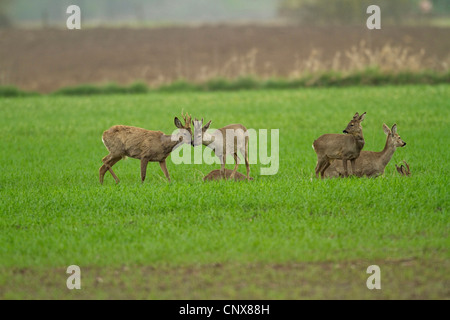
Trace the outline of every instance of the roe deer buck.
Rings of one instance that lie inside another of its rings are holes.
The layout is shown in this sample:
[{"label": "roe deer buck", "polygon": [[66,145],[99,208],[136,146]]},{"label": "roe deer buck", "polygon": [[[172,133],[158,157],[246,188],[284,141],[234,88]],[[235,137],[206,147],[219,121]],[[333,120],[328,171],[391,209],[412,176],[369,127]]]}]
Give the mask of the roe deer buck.
[{"label": "roe deer buck", "polygon": [[[203,181],[208,181],[219,180],[223,179],[223,176],[221,170],[213,170],[203,178]],[[252,180],[254,179],[250,177],[249,179],[244,175],[238,172],[236,172],[234,178],[235,181]],[[230,179],[233,170],[227,169],[225,169],[225,174],[227,179]]]},{"label": "roe deer buck", "polygon": [[[211,120],[203,127],[203,120],[196,120],[192,121],[194,128],[194,140],[193,145],[194,147],[202,144],[214,150],[215,154],[220,160],[221,164],[221,168],[220,170],[223,178],[226,178],[225,171],[226,155],[233,155],[236,164],[229,178],[233,179],[239,164],[238,150],[244,156],[246,167],[246,177],[248,181],[250,172],[248,156],[248,144],[249,140],[247,128],[240,124],[232,124],[216,130],[211,134],[206,132],[211,124]],[[227,137],[227,132],[229,136]]]},{"label": "roe deer buck", "polygon": [[102,159],[103,164],[99,170],[99,179],[101,184],[103,184],[104,176],[107,170],[111,173],[117,184],[119,180],[113,171],[112,166],[126,156],[141,160],[141,179],[143,184],[145,179],[148,162],[159,162],[162,170],[166,177],[170,181],[170,177],[166,165],[166,159],[169,155],[176,147],[184,142],[191,144],[192,134],[190,124],[191,118],[187,113],[183,118],[185,122],[184,126],[176,116],[174,119],[174,123],[177,128],[181,129],[179,133],[172,135],[166,135],[160,131],[152,131],[136,127],[119,125],[114,126],[104,132],[102,138],[103,143],[110,153]]},{"label": "roe deer buck", "polygon": [[353,172],[355,172],[355,161],[358,157],[365,143],[362,131],[361,122],[364,120],[366,112],[364,112],[361,116],[357,112],[342,133],[346,134],[324,134],[314,141],[313,146],[318,158],[315,170],[316,176],[318,179],[320,173],[321,177],[324,178],[324,172],[330,165],[333,160],[339,159],[343,160],[343,164],[345,176],[348,176],[347,164],[347,160],[351,160]]},{"label": "roe deer buck", "polygon": [[[370,177],[376,177],[384,173],[385,168],[391,159],[397,147],[404,147],[406,144],[397,133],[397,126],[395,123],[390,130],[386,124],[383,124],[383,129],[387,137],[385,146],[383,150],[379,152],[367,151],[362,151],[355,162],[355,170],[353,174],[359,177],[365,176]],[[324,177],[336,177],[343,176],[344,172],[342,164],[340,161],[334,161],[324,173]]]}]

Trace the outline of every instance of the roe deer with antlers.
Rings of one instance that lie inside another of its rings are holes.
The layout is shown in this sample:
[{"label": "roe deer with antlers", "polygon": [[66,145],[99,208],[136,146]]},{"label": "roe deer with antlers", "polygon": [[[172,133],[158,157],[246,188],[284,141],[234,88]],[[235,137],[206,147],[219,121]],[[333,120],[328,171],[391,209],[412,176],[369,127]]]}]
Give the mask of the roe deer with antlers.
[{"label": "roe deer with antlers", "polygon": [[247,129],[241,124],[232,124],[216,130],[211,134],[206,132],[211,124],[211,120],[203,127],[203,120],[196,120],[192,121],[194,128],[194,140],[193,145],[194,147],[202,144],[214,150],[216,156],[220,159],[221,165],[220,171],[223,178],[226,179],[225,166],[227,155],[233,155],[235,162],[235,166],[229,178],[233,179],[236,173],[239,163],[238,150],[244,157],[246,168],[246,177],[248,181],[250,179],[249,174],[250,172],[248,156],[248,148],[249,138]]},{"label": "roe deer with antlers", "polygon": [[[383,124],[383,129],[387,137],[385,146],[383,150],[379,152],[367,151],[362,151],[355,162],[355,169],[352,173],[359,177],[365,176],[370,177],[376,177],[384,173],[385,168],[391,159],[397,147],[404,147],[406,144],[397,133],[397,126],[395,123],[390,130],[386,124]],[[345,175],[342,163],[339,161],[334,161],[324,173],[324,177],[337,177]]]},{"label": "roe deer with antlers", "polygon": [[172,135],[166,135],[160,131],[152,131],[136,127],[119,125],[114,126],[104,132],[102,138],[103,143],[110,153],[102,159],[103,163],[99,170],[99,179],[102,185],[105,173],[109,171],[118,184],[119,180],[113,171],[111,167],[124,157],[129,157],[141,160],[141,179],[143,184],[145,179],[148,162],[159,162],[162,170],[166,177],[170,181],[170,177],[166,165],[166,159],[175,148],[183,143],[191,143],[192,134],[190,124],[191,118],[187,113],[183,118],[185,122],[184,126],[176,116],[174,119],[174,123],[177,128],[181,129],[179,133]]},{"label": "roe deer with antlers", "polygon": [[364,112],[361,116],[357,112],[342,133],[346,134],[324,134],[314,141],[313,146],[318,158],[315,170],[316,176],[318,179],[319,173],[323,179],[324,177],[324,171],[330,166],[332,161],[338,159],[342,160],[345,176],[348,176],[347,164],[347,160],[351,161],[353,172],[355,172],[355,161],[359,156],[365,142],[363,136],[361,122],[364,120],[366,112]]}]

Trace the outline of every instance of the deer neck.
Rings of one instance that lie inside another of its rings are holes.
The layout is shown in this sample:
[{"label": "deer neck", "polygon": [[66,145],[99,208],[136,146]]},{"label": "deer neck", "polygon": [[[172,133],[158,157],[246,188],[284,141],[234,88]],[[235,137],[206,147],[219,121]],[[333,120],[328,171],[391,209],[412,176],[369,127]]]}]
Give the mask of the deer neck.
[{"label": "deer neck", "polygon": [[357,147],[361,150],[364,146],[365,142],[362,132],[360,133],[354,134],[353,136],[355,140]]},{"label": "deer neck", "polygon": [[396,149],[394,145],[391,143],[390,142],[389,135],[386,140],[386,143],[384,148],[381,152],[380,157],[381,162],[384,167],[389,163]]},{"label": "deer neck", "polygon": [[182,136],[179,134],[176,134],[172,135],[164,135],[162,136],[162,140],[164,148],[164,152],[168,155],[169,154],[174,150],[179,147],[182,143],[179,139]]},{"label": "deer neck", "polygon": [[203,140],[202,138],[202,144],[206,146],[210,146],[211,147],[210,145],[215,141],[215,137],[216,136],[212,135],[210,140]]},{"label": "deer neck", "polygon": [[212,140],[208,141],[203,140],[202,143],[203,145],[208,146],[213,142]]}]

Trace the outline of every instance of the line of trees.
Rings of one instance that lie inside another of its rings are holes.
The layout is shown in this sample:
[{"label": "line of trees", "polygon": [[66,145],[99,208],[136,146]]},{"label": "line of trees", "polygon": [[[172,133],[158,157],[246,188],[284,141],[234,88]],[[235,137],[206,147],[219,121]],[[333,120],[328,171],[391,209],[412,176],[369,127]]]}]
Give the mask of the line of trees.
[{"label": "line of trees", "polygon": [[[65,9],[70,5],[78,5],[82,10],[82,21],[105,25],[117,23],[162,22],[202,22],[227,21],[253,19],[261,21],[265,19],[275,18],[278,0],[254,0],[248,1],[244,0],[0,0],[0,3],[10,1],[9,12],[9,17],[17,25],[25,24],[36,25],[40,24],[44,26],[54,25],[66,16]],[[5,10],[3,16],[8,17]]]},{"label": "line of trees", "polygon": [[381,7],[383,24],[401,24],[405,22],[425,22],[431,18],[442,16],[450,17],[450,0],[254,0],[250,1],[242,0],[98,0],[0,0],[0,27],[11,26],[15,21],[19,26],[21,22],[37,22],[41,21],[44,26],[65,18],[65,8],[71,4],[76,4],[83,8],[83,20],[88,21],[130,22],[155,21],[162,19],[173,22],[180,21],[192,21],[206,19],[211,22],[218,18],[224,21],[233,17],[271,19],[278,16],[295,23],[315,25],[358,24],[364,23],[367,18],[366,10],[369,5],[377,5]]},{"label": "line of trees", "polygon": [[449,0],[331,0],[279,0],[279,4],[278,8],[280,16],[292,21],[304,24],[320,25],[339,24],[359,24],[364,23],[367,18],[366,11],[367,7],[371,5],[377,5],[381,7],[383,24],[400,24],[412,21],[417,22],[418,17],[423,23],[426,19],[442,15],[450,15],[450,9]]},{"label": "line of trees", "polygon": [[11,3],[11,0],[0,0],[0,27],[7,27],[11,26],[11,21],[8,14],[8,7]]}]

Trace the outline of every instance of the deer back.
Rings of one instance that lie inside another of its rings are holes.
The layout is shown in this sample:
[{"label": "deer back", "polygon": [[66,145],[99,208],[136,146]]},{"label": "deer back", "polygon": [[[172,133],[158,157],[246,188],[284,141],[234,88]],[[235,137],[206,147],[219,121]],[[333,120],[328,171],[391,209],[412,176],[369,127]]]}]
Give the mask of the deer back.
[{"label": "deer back", "polygon": [[357,140],[353,135],[335,134],[324,134],[314,141],[313,146],[316,153],[320,156],[325,156],[332,159],[340,159],[345,158],[350,159],[358,157],[364,144],[357,141]]},{"label": "deer back", "polygon": [[129,126],[118,125],[110,128],[103,133],[103,141],[110,153],[116,156],[126,156],[138,159],[146,158],[150,161],[162,161],[167,158],[171,151],[178,141],[171,141],[170,136],[166,136],[162,131],[152,131],[141,128]]},{"label": "deer back", "polygon": [[[237,152],[237,150],[244,150],[246,141],[248,140],[247,128],[241,124],[232,124],[221,128],[217,130],[213,134],[216,138],[215,140],[217,151],[221,145],[224,154],[228,153],[228,154]],[[227,138],[227,132],[232,135]],[[222,137],[221,141],[217,137]],[[234,139],[229,139],[231,137]]]}]

